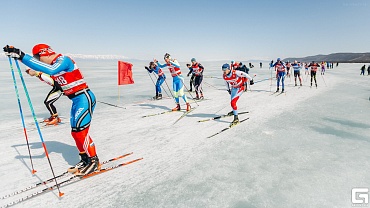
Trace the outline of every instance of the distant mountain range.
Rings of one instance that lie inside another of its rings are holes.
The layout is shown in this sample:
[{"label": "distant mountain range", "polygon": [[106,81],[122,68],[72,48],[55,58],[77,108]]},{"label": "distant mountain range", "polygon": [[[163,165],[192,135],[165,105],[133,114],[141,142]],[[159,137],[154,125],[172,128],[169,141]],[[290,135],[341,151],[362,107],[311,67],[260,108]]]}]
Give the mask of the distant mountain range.
[{"label": "distant mountain range", "polygon": [[282,61],[288,61],[292,62],[295,60],[302,62],[309,62],[313,61],[318,62],[324,61],[325,62],[331,62],[350,63],[370,63],[370,53],[331,53],[333,54],[324,55],[320,55],[310,56],[299,58],[286,58]]}]

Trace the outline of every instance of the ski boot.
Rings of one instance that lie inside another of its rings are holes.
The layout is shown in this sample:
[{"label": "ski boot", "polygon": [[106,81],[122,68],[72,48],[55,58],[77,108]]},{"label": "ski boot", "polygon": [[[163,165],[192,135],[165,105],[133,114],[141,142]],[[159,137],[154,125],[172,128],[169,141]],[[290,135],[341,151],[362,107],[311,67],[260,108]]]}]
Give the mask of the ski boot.
[{"label": "ski boot", "polygon": [[225,115],[229,116],[232,116],[233,115],[233,111],[231,111]]},{"label": "ski boot", "polygon": [[276,91],[277,92],[279,92],[279,86]]},{"label": "ski boot", "polygon": [[80,157],[81,157],[81,161],[76,164],[76,165],[69,168],[68,169],[67,171],[71,173],[75,173],[86,166],[88,164],[89,160],[89,158],[87,154],[85,153],[79,153]]},{"label": "ski boot", "polygon": [[199,99],[202,100],[204,99],[204,97],[202,93]]},{"label": "ski boot", "polygon": [[79,169],[79,170],[75,175],[81,176],[89,174],[95,171],[100,170],[101,165],[100,165],[98,156],[97,155],[89,158],[87,159],[89,160],[88,163],[83,168]]},{"label": "ski boot", "polygon": [[52,115],[52,120],[50,120],[50,121],[45,124],[47,125],[59,125],[57,124],[61,122],[61,119],[57,116],[59,115],[54,115],[53,117]]},{"label": "ski boot", "polygon": [[186,103],[187,106],[186,111],[190,111],[191,109],[190,103]]},{"label": "ski boot", "polygon": [[234,115],[234,120],[231,122],[230,127],[232,127],[240,123],[239,118],[238,120],[238,115]]},{"label": "ski boot", "polygon": [[157,97],[158,100],[162,99],[162,94],[160,92]]},{"label": "ski boot", "polygon": [[53,116],[50,116],[50,117],[44,120],[43,122],[46,123],[50,122],[53,118]]},{"label": "ski boot", "polygon": [[284,93],[284,89],[283,87],[281,93]]},{"label": "ski boot", "polygon": [[181,109],[180,104],[176,104],[178,105],[176,107],[171,110],[173,111],[180,111]]}]

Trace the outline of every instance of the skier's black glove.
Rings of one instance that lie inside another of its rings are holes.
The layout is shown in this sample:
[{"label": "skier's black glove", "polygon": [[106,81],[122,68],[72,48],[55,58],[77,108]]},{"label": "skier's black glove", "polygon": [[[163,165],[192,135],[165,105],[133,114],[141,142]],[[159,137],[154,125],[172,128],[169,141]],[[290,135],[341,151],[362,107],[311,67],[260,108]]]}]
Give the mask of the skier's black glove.
[{"label": "skier's black glove", "polygon": [[230,95],[231,95],[231,90],[229,89],[227,90]]},{"label": "skier's black glove", "polygon": [[25,53],[20,50],[21,49],[15,48],[12,46],[7,45],[4,47],[3,48],[4,53],[5,51],[5,55],[9,56],[16,59],[22,60],[23,56],[24,58]]},{"label": "skier's black glove", "polygon": [[251,80],[250,81],[250,85],[254,85],[254,83],[253,79]]},{"label": "skier's black glove", "polygon": [[151,70],[146,66],[145,65],[145,69],[149,71]]}]

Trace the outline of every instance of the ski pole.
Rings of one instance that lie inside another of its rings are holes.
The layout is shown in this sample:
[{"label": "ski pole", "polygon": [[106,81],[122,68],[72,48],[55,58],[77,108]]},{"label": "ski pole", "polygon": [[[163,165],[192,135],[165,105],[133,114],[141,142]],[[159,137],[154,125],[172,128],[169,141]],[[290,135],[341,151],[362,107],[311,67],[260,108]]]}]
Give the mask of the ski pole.
[{"label": "ski pole", "polygon": [[8,56],[13,80],[15,90],[18,102],[19,112],[20,110],[20,116],[22,121],[23,129],[27,145],[29,156],[31,164],[32,170],[32,174],[36,173],[37,172],[34,168],[29,144],[28,137],[25,124],[24,119],[22,108],[20,100],[19,93],[17,85],[16,80],[12,63],[10,56]]},{"label": "ski pole", "polygon": [[272,89],[271,90],[272,86],[272,70],[270,66],[269,68],[271,72],[270,75],[271,73],[270,78],[271,82],[270,83],[270,93]]},{"label": "ski pole", "polygon": [[[249,90],[252,92],[250,83],[249,86]],[[255,76],[256,78],[256,74],[255,74],[252,79],[254,79]]]},{"label": "ski pole", "polygon": [[[169,94],[163,86],[161,86],[161,87],[168,97],[169,97]],[[158,78],[154,73],[155,78],[158,79]],[[149,76],[151,77],[149,73],[148,71]],[[154,82],[152,79],[153,83],[154,83]],[[164,80],[166,79],[165,77]],[[156,85],[155,84],[155,86],[156,86]]]},{"label": "ski pole", "polygon": [[127,108],[125,107],[124,107],[113,104],[101,101],[97,101],[97,102],[108,105],[114,107],[125,109]]},{"label": "ski pole", "polygon": [[[170,92],[172,91],[170,89],[167,83],[166,78],[165,81],[166,85]],[[175,103],[177,104],[177,103],[173,94],[171,93],[171,95]]]},{"label": "ski pole", "polygon": [[[189,91],[188,89],[184,83],[183,79],[180,78],[181,81],[186,90]],[[189,93],[192,98],[197,105],[199,106],[198,102],[195,100],[191,93]]]},{"label": "ski pole", "polygon": [[[57,182],[53,168],[50,160],[47,148],[42,135],[35,113],[27,88],[24,80],[22,74],[17,58],[15,61],[18,71],[19,75],[21,79],[24,90],[28,101],[29,106],[31,110],[32,115],[39,134],[46,157],[47,157],[50,168],[55,179],[56,186],[59,193],[59,197],[61,197],[65,194],[61,192],[59,188],[59,184]],[[10,61],[11,63],[11,60]]]},{"label": "ski pole", "polygon": [[326,87],[327,87],[327,84],[326,83],[323,75],[321,75],[322,78]]},{"label": "ski pole", "polygon": [[152,82],[155,87],[155,83],[151,76],[149,72],[147,70],[148,75],[152,81]]},{"label": "ski pole", "polygon": [[151,75],[150,75],[149,71],[147,71],[148,75],[150,78],[154,86],[156,87],[154,80],[153,80]]},{"label": "ski pole", "polygon": [[203,81],[205,84],[218,90],[218,88],[213,85],[210,84],[204,81]]}]

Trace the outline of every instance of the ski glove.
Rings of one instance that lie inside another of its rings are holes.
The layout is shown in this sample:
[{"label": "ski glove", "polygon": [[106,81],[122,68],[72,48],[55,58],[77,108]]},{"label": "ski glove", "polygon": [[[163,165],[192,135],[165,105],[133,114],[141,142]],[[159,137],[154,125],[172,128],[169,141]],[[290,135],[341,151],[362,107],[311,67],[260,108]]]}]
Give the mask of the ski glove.
[{"label": "ski glove", "polygon": [[250,85],[254,85],[254,83],[253,79],[251,80],[250,81]]},{"label": "ski glove", "polygon": [[146,66],[145,65],[145,69],[149,71],[151,70]]},{"label": "ski glove", "polygon": [[8,46],[3,47],[3,51],[5,52],[5,55],[9,56],[16,59],[22,60],[23,56],[24,58],[25,53],[20,50],[21,49],[15,48],[12,46],[6,45]]}]

